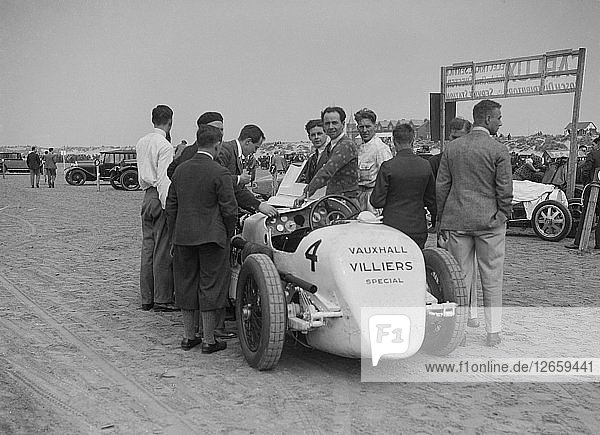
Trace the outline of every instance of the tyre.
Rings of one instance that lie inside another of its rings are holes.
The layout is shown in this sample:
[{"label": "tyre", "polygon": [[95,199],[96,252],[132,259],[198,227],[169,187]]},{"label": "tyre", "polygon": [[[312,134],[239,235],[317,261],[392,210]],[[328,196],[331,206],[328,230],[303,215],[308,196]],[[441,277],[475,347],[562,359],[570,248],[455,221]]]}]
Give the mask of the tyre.
[{"label": "tyre", "polygon": [[241,349],[244,356],[249,365],[259,370],[268,370],[273,368],[279,361],[283,347],[286,327],[286,302],[278,272],[270,258],[263,254],[251,254],[245,260],[239,274],[236,290],[236,321]]},{"label": "tyre", "polygon": [[3,165],[0,165],[0,174],[5,174],[9,171],[8,170],[5,164],[1,164]]},{"label": "tyre", "polygon": [[117,174],[117,176],[111,175],[110,182],[111,186],[115,189],[118,190],[122,190],[123,188],[121,184],[120,183],[120,178]]},{"label": "tyre", "polygon": [[74,169],[67,174],[66,179],[66,180],[69,184],[78,186],[84,184],[86,180],[86,176],[84,172],[82,170],[78,169]]},{"label": "tyre", "polygon": [[130,191],[138,190],[139,186],[138,175],[137,170],[133,169],[128,169],[123,171],[120,177],[120,183],[123,189]]},{"label": "tyre", "polygon": [[572,225],[572,216],[568,209],[560,202],[553,200],[546,200],[537,205],[533,212],[531,221],[534,232],[544,240],[556,242],[562,240],[570,233]]},{"label": "tyre", "polygon": [[465,334],[465,330],[468,314],[468,293],[464,282],[462,270],[457,262],[449,252],[440,248],[428,248],[423,250],[426,272],[426,279],[429,293],[437,299],[438,303],[449,302],[455,302],[457,306],[453,317],[441,317],[427,316],[424,341],[422,347],[424,351],[436,355],[445,355],[450,353],[459,345]]}]

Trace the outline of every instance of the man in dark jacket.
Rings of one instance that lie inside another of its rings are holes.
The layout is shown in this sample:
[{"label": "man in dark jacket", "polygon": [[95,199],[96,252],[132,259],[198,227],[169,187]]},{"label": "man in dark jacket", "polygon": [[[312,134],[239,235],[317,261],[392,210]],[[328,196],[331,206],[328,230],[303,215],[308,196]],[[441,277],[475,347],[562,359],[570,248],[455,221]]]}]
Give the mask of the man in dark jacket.
[{"label": "man in dark jacket", "polygon": [[[585,185],[593,181],[595,169],[600,168],[600,136],[594,140],[594,146],[587,155],[582,168],[582,180]],[[564,245],[566,248],[573,249],[578,249],[581,239],[585,217],[588,205],[590,189],[589,188],[585,190],[583,197],[583,208],[577,229],[575,238],[573,244]],[[597,225],[595,232],[595,245],[594,249],[600,249],[600,225]],[[596,207],[596,215],[600,215],[600,197]]]},{"label": "man in dark jacket", "polygon": [[424,159],[414,154],[412,147],[414,140],[414,130],[410,124],[399,124],[394,128],[393,135],[394,142],[397,152],[395,157],[382,163],[375,182],[375,186],[370,198],[370,202],[373,208],[383,208],[383,223],[402,231],[410,237],[423,249],[427,238],[427,225],[424,207],[428,209],[431,214],[435,214],[435,180],[429,163]]},{"label": "man in dark jacket", "polygon": [[327,159],[326,146],[330,143],[330,138],[325,133],[322,119],[314,119],[307,122],[305,127],[309,140],[311,141],[314,147],[314,152],[309,157],[305,165],[299,178],[299,182],[308,184],[321,167],[326,163]]},{"label": "man in dark jacket", "polygon": [[299,206],[319,189],[326,186],[326,195],[337,194],[356,200],[358,195],[358,148],[344,132],[346,116],[345,111],[340,107],[326,107],[321,113],[321,117],[325,130],[331,141],[326,149],[328,160],[316,173],[304,190],[303,195],[295,201],[295,205]]},{"label": "man in dark jacket", "polygon": [[40,173],[41,161],[40,157],[38,154],[35,146],[32,146],[31,151],[27,156],[26,162],[29,169],[30,175],[31,188],[34,188],[35,183],[35,187],[39,188]]},{"label": "man in dark jacket", "polygon": [[217,319],[217,312],[225,307],[227,302],[227,274],[222,272],[228,268],[229,254],[229,240],[233,235],[237,219],[237,206],[229,172],[214,160],[223,135],[218,128],[210,126],[201,126],[197,133],[197,143],[198,150],[195,156],[178,166],[174,173],[167,198],[166,207],[169,229],[172,233],[173,255],[173,266],[176,300],[182,309],[184,325],[184,338],[180,346],[187,351],[201,342],[195,335],[197,310],[201,310],[203,330],[202,353],[211,353],[226,349],[226,343],[215,340],[214,331]]}]

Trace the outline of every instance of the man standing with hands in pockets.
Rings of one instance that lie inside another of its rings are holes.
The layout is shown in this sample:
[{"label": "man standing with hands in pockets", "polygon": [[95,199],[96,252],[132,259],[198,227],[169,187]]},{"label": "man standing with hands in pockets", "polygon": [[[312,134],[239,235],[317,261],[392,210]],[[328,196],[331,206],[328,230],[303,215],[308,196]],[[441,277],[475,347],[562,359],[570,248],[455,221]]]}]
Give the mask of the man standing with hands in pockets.
[{"label": "man standing with hands in pockets", "polygon": [[507,148],[493,138],[501,125],[501,105],[495,101],[483,100],[473,107],[474,127],[470,133],[455,140],[443,152],[437,177],[436,190],[438,214],[436,226],[442,238],[447,239],[447,248],[459,263],[465,275],[466,288],[471,289],[474,273],[473,258],[476,254],[482,285],[486,331],[488,347],[500,344],[503,268],[504,263],[506,222],[511,212],[512,192],[512,174],[510,158]]}]

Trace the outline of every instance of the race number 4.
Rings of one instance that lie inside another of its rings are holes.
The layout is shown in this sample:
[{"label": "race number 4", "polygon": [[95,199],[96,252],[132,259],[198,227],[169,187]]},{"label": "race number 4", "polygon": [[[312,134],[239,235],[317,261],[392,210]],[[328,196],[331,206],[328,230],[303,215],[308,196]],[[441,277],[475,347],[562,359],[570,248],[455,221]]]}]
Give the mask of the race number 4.
[{"label": "race number 4", "polygon": [[322,242],[322,240],[320,239],[308,247],[308,248],[305,252],[305,258],[309,260],[311,263],[311,272],[315,272],[316,268],[316,264],[318,260],[317,253],[317,251],[319,247]]}]

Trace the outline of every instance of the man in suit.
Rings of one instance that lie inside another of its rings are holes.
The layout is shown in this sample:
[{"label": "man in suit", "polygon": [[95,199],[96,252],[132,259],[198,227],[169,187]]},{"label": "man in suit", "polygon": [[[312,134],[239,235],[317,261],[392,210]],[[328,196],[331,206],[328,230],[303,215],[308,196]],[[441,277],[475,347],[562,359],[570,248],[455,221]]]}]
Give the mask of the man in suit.
[{"label": "man in suit", "polygon": [[[587,155],[584,163],[582,167],[582,183],[587,184],[594,180],[593,179],[594,173],[596,168],[600,168],[600,136],[593,140],[594,145]],[[583,207],[573,244],[564,245],[566,248],[573,249],[578,249],[581,239],[584,224],[585,216],[587,212],[590,190],[586,189],[583,196]],[[595,245],[594,249],[600,249],[600,225],[596,225],[595,236]],[[596,215],[600,215],[600,197],[596,207]]]},{"label": "man in suit", "polygon": [[383,223],[402,231],[410,237],[423,249],[427,238],[427,224],[425,214],[425,206],[431,213],[435,213],[435,181],[429,162],[413,153],[413,144],[415,136],[413,127],[408,124],[398,124],[393,131],[393,138],[397,153],[392,159],[383,162],[377,176],[370,200],[372,207],[383,209]]},{"label": "man in suit", "polygon": [[330,137],[326,135],[323,126],[323,121],[320,119],[314,119],[307,122],[305,129],[309,139],[313,143],[314,151],[309,157],[305,165],[299,178],[299,182],[308,184],[312,179],[318,170],[324,165],[327,160],[326,146],[330,143]]},{"label": "man in suit", "polygon": [[[213,353],[226,348],[226,343],[216,340],[214,332],[217,318],[217,312],[225,307],[227,302],[227,276],[222,272],[229,267],[229,240],[233,236],[237,219],[237,205],[229,172],[214,160],[223,135],[218,128],[211,126],[202,126],[198,129],[196,142],[198,150],[195,156],[178,166],[173,175],[166,206],[169,227],[172,232],[174,280],[177,300],[182,309],[184,324],[184,337],[180,347],[187,351],[202,342],[202,353]],[[202,340],[195,335],[197,309],[201,311],[203,330]]]},{"label": "man in suit", "polygon": [[[246,186],[251,180],[251,175],[243,171],[243,159],[252,154],[261,146],[265,138],[264,134],[258,126],[254,125],[247,125],[242,128],[237,139],[222,143],[216,160],[229,171],[231,178],[235,196],[239,207],[251,212],[260,212],[270,217],[277,216],[278,212],[275,208],[266,202],[261,202],[250,192]],[[225,330],[225,318],[226,314],[225,309],[218,311],[216,333],[217,337],[226,339],[235,338],[236,334]],[[225,270],[229,271],[228,265]],[[227,276],[229,279],[229,272]]]},{"label": "man in suit", "polygon": [[258,126],[254,125],[247,125],[242,128],[237,139],[222,143],[217,159],[219,163],[229,170],[233,184],[238,206],[243,208],[251,212],[260,212],[268,216],[273,217],[278,214],[277,210],[272,206],[266,202],[261,202],[250,192],[246,186],[251,180],[251,175],[243,172],[243,161],[248,156],[255,153],[257,149],[261,146],[264,140],[264,134]]},{"label": "man in suit", "polygon": [[56,171],[57,169],[56,163],[58,162],[58,156],[54,152],[54,148],[50,147],[48,153],[44,155],[44,161],[45,171],[47,175],[48,188],[55,188]]},{"label": "man in suit", "polygon": [[466,288],[471,289],[474,273],[474,254],[481,276],[488,347],[500,344],[503,267],[504,263],[506,222],[511,212],[512,190],[512,173],[508,149],[493,138],[501,125],[501,105],[492,100],[483,100],[473,107],[474,127],[470,133],[453,141],[443,152],[437,177],[436,190],[438,214],[437,227],[441,238],[447,241],[447,247],[459,263],[465,275]]},{"label": "man in suit", "polygon": [[30,178],[31,188],[35,187],[39,188],[40,173],[40,169],[42,162],[38,154],[35,146],[31,146],[31,150],[27,156],[26,161],[30,174]]},{"label": "man in suit", "polygon": [[331,141],[325,150],[328,154],[328,160],[317,172],[305,188],[302,196],[295,201],[295,206],[299,206],[319,189],[326,186],[326,195],[337,194],[356,200],[358,193],[358,148],[345,133],[346,112],[340,107],[326,107],[321,113],[321,117],[325,130]]},{"label": "man in suit", "polygon": [[[198,150],[198,147],[196,141],[192,144],[179,149],[181,144],[177,146],[177,151],[175,152],[175,156],[172,162],[167,169],[167,174],[170,180],[177,166],[183,162],[195,156]],[[218,128],[223,133],[223,118],[221,114],[217,112],[205,112],[198,118],[197,123],[198,128],[203,125],[209,125]]]}]

